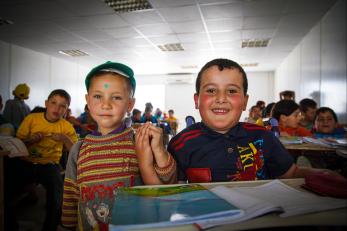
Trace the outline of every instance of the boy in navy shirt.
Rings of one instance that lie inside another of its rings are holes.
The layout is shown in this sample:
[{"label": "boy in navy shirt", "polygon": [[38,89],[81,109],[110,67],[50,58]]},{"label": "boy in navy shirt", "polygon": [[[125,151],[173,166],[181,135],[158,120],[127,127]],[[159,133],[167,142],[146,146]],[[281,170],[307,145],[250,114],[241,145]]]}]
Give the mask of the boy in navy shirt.
[{"label": "boy in navy shirt", "polygon": [[[207,63],[199,72],[196,82],[196,92],[194,96],[195,106],[200,112],[202,122],[194,124],[177,134],[170,142],[167,153],[160,142],[160,131],[148,123],[138,131],[136,144],[139,155],[147,159],[147,164],[151,165],[157,159],[161,159],[160,165],[165,167],[164,159],[171,160],[171,154],[177,163],[177,178],[179,182],[210,182],[244,180],[304,177],[308,173],[326,170],[297,167],[292,158],[277,138],[263,127],[252,124],[239,122],[242,111],[246,109],[248,98],[247,91],[248,83],[246,74],[241,66],[235,62],[227,59],[216,59]],[[152,183],[160,183],[154,179]]]}]

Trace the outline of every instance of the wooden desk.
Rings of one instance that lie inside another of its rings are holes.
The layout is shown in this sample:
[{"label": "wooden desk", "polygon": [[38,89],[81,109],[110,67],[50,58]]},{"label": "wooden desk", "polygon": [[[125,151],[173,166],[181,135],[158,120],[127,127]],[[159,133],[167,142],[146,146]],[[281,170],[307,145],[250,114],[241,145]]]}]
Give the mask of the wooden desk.
[{"label": "wooden desk", "polygon": [[[278,214],[274,213],[269,214],[241,222],[219,226],[212,228],[207,229],[212,230],[218,231],[222,230],[244,230],[264,228],[278,227],[311,226],[347,226],[347,208],[343,209],[339,209],[322,212],[313,213],[299,216],[294,216],[285,218],[281,218]],[[211,183],[201,184],[209,188],[212,188],[217,186],[222,185],[229,187],[256,186],[270,182],[267,180],[265,181],[253,181],[233,182],[215,183]],[[199,229],[192,225],[183,225],[179,226],[160,228],[154,228],[149,230],[163,231],[161,230],[170,231],[198,231]],[[301,179],[286,179],[281,181],[288,185],[303,191],[306,191],[300,187],[304,182],[304,179],[300,178]],[[139,186],[142,187],[149,187],[147,186]]]},{"label": "wooden desk", "polygon": [[312,167],[319,168],[326,168],[338,171],[346,177],[347,175],[347,158],[345,158],[336,154],[336,149],[319,145],[307,143],[300,144],[285,144],[284,146],[288,151],[294,158],[296,163],[299,156],[303,156],[307,157],[310,161]]}]

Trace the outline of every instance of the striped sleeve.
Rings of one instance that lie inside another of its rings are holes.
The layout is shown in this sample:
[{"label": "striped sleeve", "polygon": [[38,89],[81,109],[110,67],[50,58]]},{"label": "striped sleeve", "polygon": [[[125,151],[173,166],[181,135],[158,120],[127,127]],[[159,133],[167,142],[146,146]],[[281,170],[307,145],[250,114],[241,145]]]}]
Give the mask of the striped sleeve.
[{"label": "striped sleeve", "polygon": [[81,145],[81,142],[78,142],[72,147],[70,151],[65,175],[64,184],[63,198],[62,213],[61,221],[63,226],[69,228],[73,228],[77,227],[78,223],[78,205],[80,192],[79,191],[79,186],[77,182],[77,158],[79,153],[79,149]]}]

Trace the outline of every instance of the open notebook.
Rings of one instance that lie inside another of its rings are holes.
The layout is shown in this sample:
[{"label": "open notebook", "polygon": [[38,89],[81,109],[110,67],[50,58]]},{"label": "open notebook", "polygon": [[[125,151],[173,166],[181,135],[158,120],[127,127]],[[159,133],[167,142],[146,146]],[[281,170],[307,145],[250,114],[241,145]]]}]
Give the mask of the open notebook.
[{"label": "open notebook", "polygon": [[112,210],[112,218],[110,230],[117,230],[138,229],[158,227],[165,227],[184,224],[192,224],[204,220],[211,220],[222,217],[240,217],[244,212],[232,204],[221,198],[204,187],[200,185],[195,185],[187,185],[146,188],[120,188],[117,192],[116,200]]}]

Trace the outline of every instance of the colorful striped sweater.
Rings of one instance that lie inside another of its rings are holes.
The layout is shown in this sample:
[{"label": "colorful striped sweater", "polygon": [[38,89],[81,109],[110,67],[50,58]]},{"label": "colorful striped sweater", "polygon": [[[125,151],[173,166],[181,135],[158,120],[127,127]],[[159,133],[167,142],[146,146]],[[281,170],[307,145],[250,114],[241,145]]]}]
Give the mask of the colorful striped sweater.
[{"label": "colorful striped sweater", "polygon": [[118,134],[110,134],[103,136],[98,136],[88,135],[83,141],[75,145],[69,155],[64,184],[63,204],[62,215],[62,224],[64,227],[82,230],[107,230],[108,224],[111,218],[112,207],[117,187],[140,185],[143,184],[140,176],[137,157],[135,152],[134,137],[133,130],[129,128]]}]

